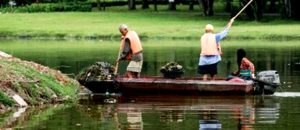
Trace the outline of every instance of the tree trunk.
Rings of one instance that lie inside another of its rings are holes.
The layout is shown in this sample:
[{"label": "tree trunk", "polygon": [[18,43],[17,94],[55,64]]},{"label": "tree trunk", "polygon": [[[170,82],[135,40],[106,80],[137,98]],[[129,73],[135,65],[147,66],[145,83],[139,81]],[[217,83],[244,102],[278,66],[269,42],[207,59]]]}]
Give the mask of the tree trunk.
[{"label": "tree trunk", "polygon": [[284,15],[283,13],[284,17],[288,18],[291,18],[291,14],[292,10],[291,9],[291,5],[290,0],[283,0],[284,4]]},{"label": "tree trunk", "polygon": [[[254,11],[253,8],[254,4],[253,3],[255,2],[252,2],[245,10],[246,15],[248,19],[253,20],[255,19]],[[240,3],[241,9],[251,0],[240,0]]]},{"label": "tree trunk", "polygon": [[101,4],[100,0],[96,0],[97,5],[97,9],[100,10],[101,10]]},{"label": "tree trunk", "polygon": [[298,7],[300,3],[299,0],[290,0],[291,6],[291,16],[293,19],[300,20],[300,8]]},{"label": "tree trunk", "polygon": [[30,3],[25,2],[27,1],[21,0],[15,0],[15,1],[18,7],[19,6],[23,6],[28,4]]},{"label": "tree trunk", "polygon": [[155,11],[157,11],[157,0],[153,0],[154,8]]},{"label": "tree trunk", "polygon": [[149,8],[149,4],[148,0],[142,0],[142,9],[148,9]]},{"label": "tree trunk", "polygon": [[271,13],[275,13],[276,9],[275,4],[276,0],[270,0],[269,12]]},{"label": "tree trunk", "polygon": [[128,4],[129,10],[135,10],[136,9],[136,5],[134,4],[136,4],[135,1],[136,0],[128,0]]},{"label": "tree trunk", "polygon": [[255,3],[256,1],[255,6],[255,10],[256,8],[255,13],[255,19],[257,20],[261,20],[263,17],[263,10],[265,6],[264,1],[265,0],[256,0]]},{"label": "tree trunk", "polygon": [[167,9],[172,10],[176,10],[176,4],[175,0],[169,0],[169,8]]},{"label": "tree trunk", "polygon": [[214,15],[213,8],[213,6],[214,0],[201,0],[202,2],[204,14],[206,16],[210,16]]},{"label": "tree trunk", "polygon": [[[246,16],[247,14],[248,19],[253,20],[261,20],[263,17],[263,10],[265,6],[264,0],[254,0],[245,10]],[[241,8],[242,8],[251,0],[240,0]]]},{"label": "tree trunk", "polygon": [[192,2],[189,2],[189,10],[192,10],[190,11],[194,10],[194,1],[190,1]]},{"label": "tree trunk", "polygon": [[226,4],[225,9],[226,12],[231,12],[232,10],[232,3],[231,5],[232,1],[233,0],[226,0]]}]

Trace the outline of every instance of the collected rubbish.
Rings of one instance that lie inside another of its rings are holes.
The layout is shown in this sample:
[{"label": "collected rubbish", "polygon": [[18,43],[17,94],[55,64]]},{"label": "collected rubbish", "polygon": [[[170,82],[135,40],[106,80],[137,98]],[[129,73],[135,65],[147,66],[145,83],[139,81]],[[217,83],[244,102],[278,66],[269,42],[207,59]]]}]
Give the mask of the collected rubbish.
[{"label": "collected rubbish", "polygon": [[110,64],[111,63],[105,62],[97,62],[92,65],[88,67],[81,72],[76,76],[76,79],[82,84],[87,81],[106,80],[111,80],[115,78],[114,71],[115,67]]},{"label": "collected rubbish", "polygon": [[170,62],[165,65],[161,67],[160,72],[164,74],[162,75],[166,78],[172,78],[172,79],[181,77],[184,73],[184,69],[183,69],[182,65],[179,64],[175,62]]}]

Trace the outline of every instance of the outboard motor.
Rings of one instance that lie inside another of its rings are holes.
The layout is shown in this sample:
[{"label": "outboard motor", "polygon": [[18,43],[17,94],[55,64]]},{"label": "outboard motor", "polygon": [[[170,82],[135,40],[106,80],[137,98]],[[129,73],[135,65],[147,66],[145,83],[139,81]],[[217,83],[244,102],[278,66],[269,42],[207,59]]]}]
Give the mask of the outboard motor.
[{"label": "outboard motor", "polygon": [[265,71],[262,71],[257,74],[257,78],[253,81],[257,82],[256,89],[255,92],[267,94],[273,94],[276,90],[276,89],[280,84],[280,78],[278,72],[275,70],[269,70]]}]

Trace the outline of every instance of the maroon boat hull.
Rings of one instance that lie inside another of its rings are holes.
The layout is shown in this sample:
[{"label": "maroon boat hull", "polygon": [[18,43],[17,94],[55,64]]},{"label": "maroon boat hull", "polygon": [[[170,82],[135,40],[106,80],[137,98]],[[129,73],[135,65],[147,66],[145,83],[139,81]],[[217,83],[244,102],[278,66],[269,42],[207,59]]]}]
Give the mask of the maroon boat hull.
[{"label": "maroon boat hull", "polygon": [[84,84],[88,89],[95,93],[116,92],[120,92],[125,95],[134,94],[145,94],[149,93],[154,94],[172,93],[183,94],[209,94],[213,93],[226,94],[237,94],[242,95],[249,94],[253,94],[254,86],[254,82],[250,80],[243,82],[233,82],[222,80],[209,81],[205,81],[198,79],[167,79],[160,77],[148,77],[144,78],[135,79],[121,78],[117,78],[114,82],[113,80],[103,81],[91,81]]}]

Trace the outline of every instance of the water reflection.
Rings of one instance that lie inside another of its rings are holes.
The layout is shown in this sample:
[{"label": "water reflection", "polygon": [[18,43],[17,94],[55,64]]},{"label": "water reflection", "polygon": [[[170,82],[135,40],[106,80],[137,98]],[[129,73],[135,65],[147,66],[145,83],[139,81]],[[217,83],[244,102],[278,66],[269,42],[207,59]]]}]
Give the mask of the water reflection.
[{"label": "water reflection", "polygon": [[[97,130],[101,129],[106,130],[147,130],[184,129],[192,130],[213,129],[233,129],[246,130],[269,129],[280,130],[284,128],[289,129],[297,128],[299,116],[299,102],[298,98],[290,97],[266,96],[189,96],[169,95],[157,96],[113,97],[93,97],[97,101],[89,100],[81,100],[79,105],[51,105],[47,107],[39,108],[31,107],[22,112],[16,119],[14,112],[6,114],[0,114],[0,128],[37,129],[82,129]],[[116,99],[117,103],[111,102],[103,103],[103,100],[108,98],[111,99]],[[15,113],[21,113],[17,109]]]},{"label": "water reflection", "polygon": [[[155,96],[127,97],[118,97],[116,105],[113,98],[106,100],[108,104],[104,104],[101,98],[96,101],[85,100],[81,105],[67,105],[51,106],[47,108],[30,108],[25,111],[21,110],[22,114],[18,118],[18,120],[12,119],[13,113],[4,114],[0,113],[0,128],[37,129],[86,129],[93,130],[136,129],[153,130],[170,129],[175,130],[179,129],[194,130],[205,128],[226,129],[275,129],[299,129],[300,109],[299,90],[300,62],[299,41],[287,41],[283,44],[282,42],[258,41],[232,41],[223,41],[223,49],[224,53],[222,61],[218,67],[220,76],[225,76],[229,73],[237,68],[235,53],[237,48],[245,48],[256,66],[257,71],[272,69],[278,70],[284,85],[274,96],[258,97],[198,97],[173,95]],[[4,51],[22,59],[33,61],[58,69],[72,76],[76,75],[81,69],[88,66],[98,60],[105,60],[114,64],[120,43],[112,41],[95,41],[91,42],[87,41],[36,41],[32,40],[24,41],[12,41],[1,41],[0,48]],[[145,48],[145,60],[142,75],[160,75],[159,68],[167,62],[174,60],[181,64],[185,67],[185,77],[196,76],[196,71],[199,52],[199,48],[198,41],[194,41],[176,40],[172,41],[154,40],[150,40],[143,43]],[[120,64],[120,73],[124,73],[127,65]],[[250,45],[253,43],[264,43],[256,46]],[[278,45],[288,45],[290,44],[294,46],[278,46]]]},{"label": "water reflection", "polygon": [[[59,70],[73,77],[78,74],[80,70],[100,60],[103,61],[107,61],[114,64],[117,57],[119,42],[111,41],[61,41],[17,40],[0,40],[0,50],[6,52],[22,59],[36,62]],[[218,66],[218,76],[225,77],[231,72],[237,70],[236,58],[235,53],[238,48],[243,48],[248,51],[247,55],[255,65],[257,71],[269,70],[273,69],[278,71],[280,75],[281,81],[288,83],[283,89],[283,91],[299,91],[300,62],[299,41],[286,41],[283,45],[281,41],[243,40],[225,40],[223,43],[223,51],[222,60]],[[185,72],[184,77],[193,77],[198,76],[196,72],[199,55],[199,49],[198,40],[160,40],[150,39],[142,43],[145,51],[143,69],[141,74],[145,76],[157,76],[162,74],[159,71],[160,67],[171,61],[175,61],[184,66]],[[127,64],[125,63],[120,64],[119,73],[124,74]]]},{"label": "water reflection", "polygon": [[222,129],[222,125],[220,121],[219,121],[217,116],[217,112],[213,110],[210,110],[206,111],[200,111],[199,129],[200,130],[218,130]]},{"label": "water reflection", "polygon": [[[253,127],[258,124],[276,124],[280,114],[280,105],[277,101],[276,97],[264,97],[260,96],[254,97],[235,96],[231,97],[200,97],[174,96],[167,96],[151,96],[129,97],[119,97],[118,99],[119,103],[115,104],[98,104],[94,102],[84,103],[84,107],[94,107],[96,106],[105,109],[104,113],[113,117],[115,122],[118,124],[118,129],[125,130],[141,130],[150,128],[154,129],[197,129],[201,130],[214,129],[232,129],[249,130],[254,129]],[[99,118],[106,119],[107,117],[100,116]],[[97,98],[98,102],[99,98]]]},{"label": "water reflection", "polygon": [[300,97],[300,92],[278,92],[274,93],[274,96],[283,97]]}]

